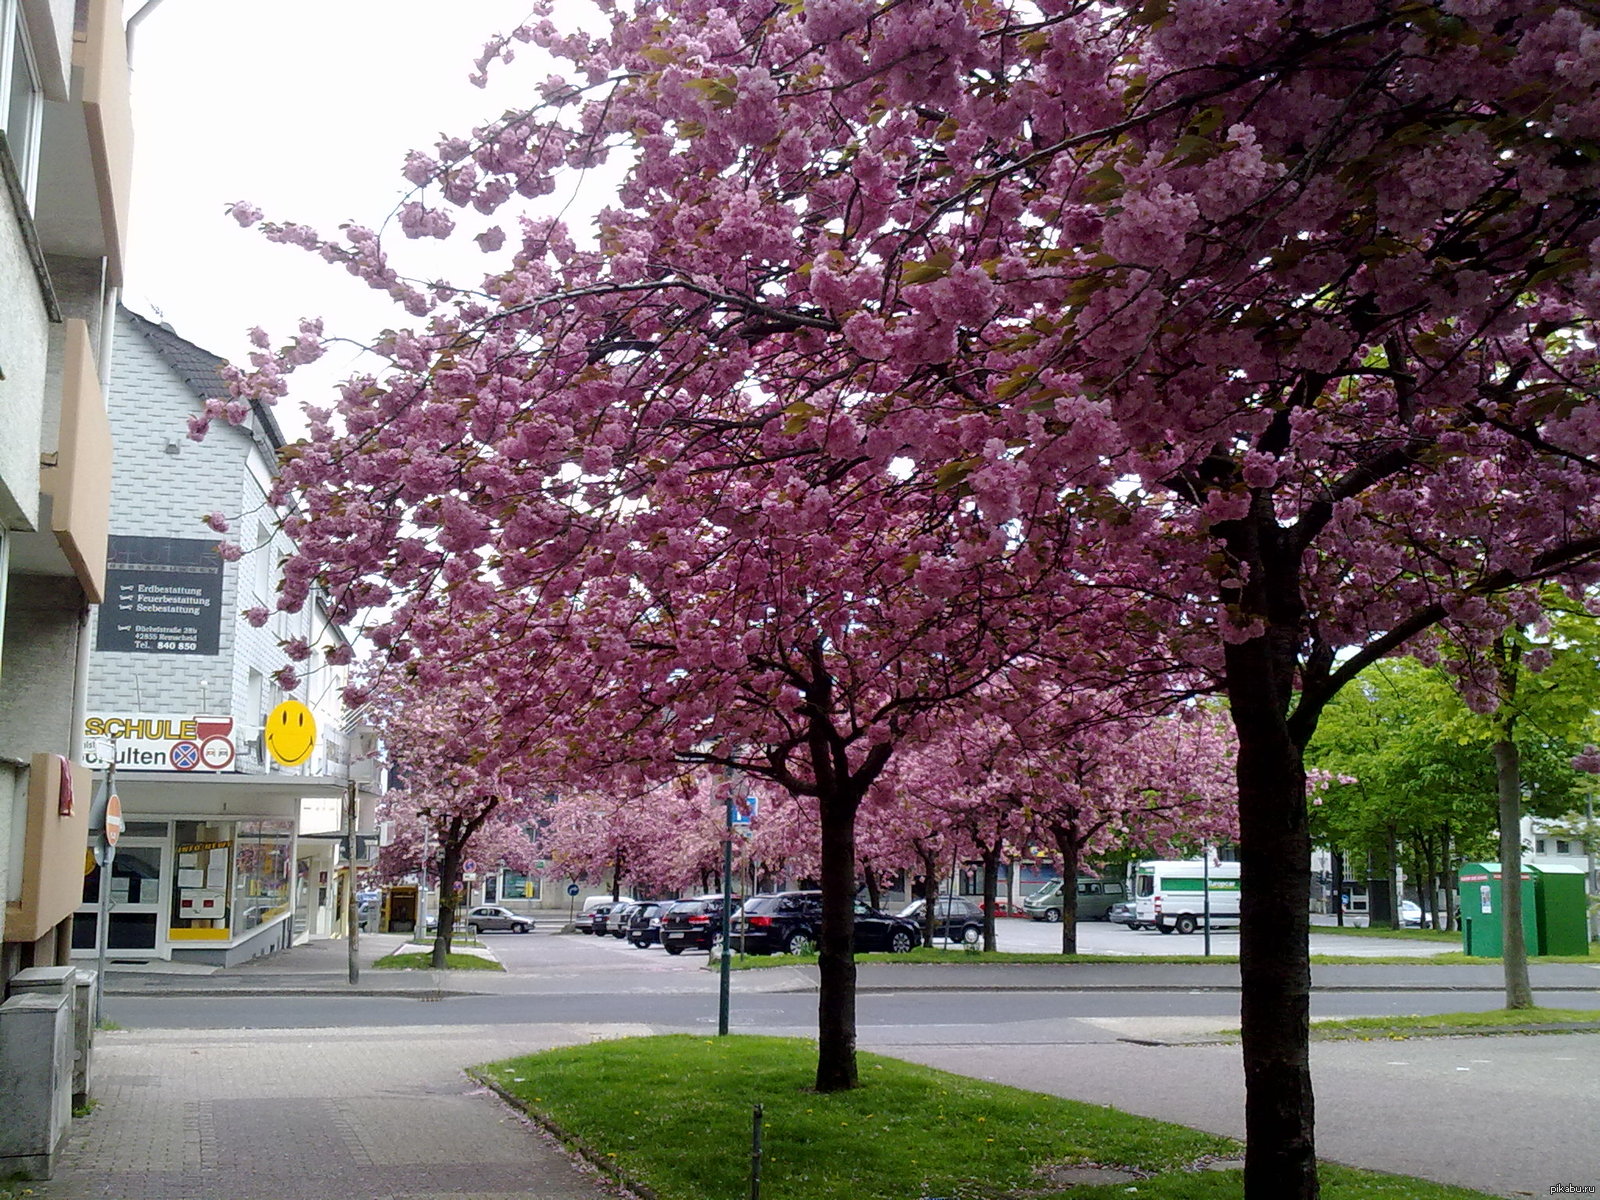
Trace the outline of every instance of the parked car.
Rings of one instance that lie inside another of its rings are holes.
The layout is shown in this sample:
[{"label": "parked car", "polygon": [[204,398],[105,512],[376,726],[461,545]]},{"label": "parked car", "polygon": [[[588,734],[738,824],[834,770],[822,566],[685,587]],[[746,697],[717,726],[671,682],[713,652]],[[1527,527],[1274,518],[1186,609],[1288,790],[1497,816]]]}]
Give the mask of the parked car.
[{"label": "parked car", "polygon": [[[816,891],[798,891],[754,896],[746,900],[732,922],[732,935],[735,947],[754,954],[767,954],[776,952],[799,953],[816,946],[821,926],[821,893]],[[913,922],[872,908],[856,900],[854,914],[854,947],[857,952],[907,953],[920,942],[920,930]]]},{"label": "parked car", "polygon": [[597,911],[603,907],[608,913],[616,904],[632,902],[630,897],[620,897],[615,899],[606,895],[593,895],[586,898],[573,923],[575,931],[585,933],[594,933],[593,924]]},{"label": "parked car", "polygon": [[[1078,920],[1106,920],[1110,905],[1129,899],[1125,884],[1119,880],[1079,876],[1076,883],[1076,910]],[[1034,921],[1061,922],[1064,909],[1061,880],[1054,880],[1023,899],[1023,909]]]},{"label": "parked car", "polygon": [[529,933],[534,927],[534,920],[498,905],[481,905],[473,908],[466,914],[465,923],[470,933],[475,934],[492,931],[508,931],[518,933]]},{"label": "parked car", "polygon": [[621,902],[596,924],[595,931],[596,935],[607,934],[619,940],[626,938],[628,930],[628,921],[641,902],[637,901]]},{"label": "parked car", "polygon": [[[935,913],[934,937],[971,945],[977,945],[982,938],[983,914],[978,904],[964,897],[938,897]],[[924,926],[925,900],[919,899],[909,904],[899,912],[898,916],[912,921],[920,932]]]},{"label": "parked car", "polygon": [[625,930],[626,940],[637,948],[646,948],[659,942],[662,915],[673,902],[669,900],[639,902],[629,910]]},{"label": "parked car", "polygon": [[1401,927],[1415,927],[1420,928],[1422,924],[1422,910],[1419,904],[1410,900],[1402,900],[1400,904]]},{"label": "parked car", "polygon": [[[661,913],[660,940],[668,954],[677,955],[689,949],[710,951],[714,940],[721,936],[723,895],[716,893],[681,899],[673,903]],[[741,897],[733,897],[734,910],[744,902]]]},{"label": "parked car", "polygon": [[609,914],[619,905],[614,903],[605,903],[596,906],[589,911],[587,915],[581,914],[575,919],[574,925],[577,930],[584,933],[597,935],[604,932],[605,927]]},{"label": "parked car", "polygon": [[1125,925],[1131,930],[1139,930],[1147,927],[1138,920],[1136,904],[1132,902],[1121,902],[1111,906],[1107,913],[1107,920],[1112,923],[1119,923]]}]

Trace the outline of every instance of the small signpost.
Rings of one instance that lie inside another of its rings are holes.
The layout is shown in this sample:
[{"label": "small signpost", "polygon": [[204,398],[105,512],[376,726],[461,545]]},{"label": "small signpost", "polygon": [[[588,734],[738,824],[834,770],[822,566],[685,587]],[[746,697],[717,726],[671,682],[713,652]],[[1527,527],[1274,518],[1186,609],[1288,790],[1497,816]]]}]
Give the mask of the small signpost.
[{"label": "small signpost", "polygon": [[106,962],[112,887],[111,883],[116,844],[125,828],[125,823],[116,789],[116,740],[112,738],[94,738],[89,749],[106,765],[104,782],[91,803],[90,828],[92,850],[100,870],[95,943],[97,970],[96,978],[94,1022],[97,1027],[102,1017],[102,999],[106,986]]}]

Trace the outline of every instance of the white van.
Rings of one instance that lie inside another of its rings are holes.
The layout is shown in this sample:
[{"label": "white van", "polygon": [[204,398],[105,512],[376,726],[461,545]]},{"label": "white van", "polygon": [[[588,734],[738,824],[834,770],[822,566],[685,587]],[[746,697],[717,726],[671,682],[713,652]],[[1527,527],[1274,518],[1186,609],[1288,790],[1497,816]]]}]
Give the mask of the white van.
[{"label": "white van", "polygon": [[1142,924],[1157,928],[1163,933],[1193,933],[1205,923],[1208,911],[1211,928],[1238,926],[1240,917],[1240,864],[1233,862],[1211,863],[1208,869],[1203,860],[1153,860],[1136,863],[1134,885],[1137,919]]}]

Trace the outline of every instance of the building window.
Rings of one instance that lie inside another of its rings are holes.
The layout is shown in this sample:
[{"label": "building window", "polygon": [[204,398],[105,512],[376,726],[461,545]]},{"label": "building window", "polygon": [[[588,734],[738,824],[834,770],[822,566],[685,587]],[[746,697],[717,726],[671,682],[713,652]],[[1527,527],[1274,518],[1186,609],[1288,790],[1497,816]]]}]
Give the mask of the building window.
[{"label": "building window", "polygon": [[1567,855],[1571,853],[1571,843],[1566,840],[1557,839],[1556,844],[1556,853],[1560,855]]},{"label": "building window", "polygon": [[36,180],[39,139],[43,108],[43,97],[37,69],[27,35],[19,0],[0,0],[0,83],[4,96],[4,109],[0,113],[0,124],[29,209],[33,208]]},{"label": "building window", "polygon": [[1546,853],[1546,840],[1542,838],[1538,838],[1535,842],[1535,853],[1542,855]]}]

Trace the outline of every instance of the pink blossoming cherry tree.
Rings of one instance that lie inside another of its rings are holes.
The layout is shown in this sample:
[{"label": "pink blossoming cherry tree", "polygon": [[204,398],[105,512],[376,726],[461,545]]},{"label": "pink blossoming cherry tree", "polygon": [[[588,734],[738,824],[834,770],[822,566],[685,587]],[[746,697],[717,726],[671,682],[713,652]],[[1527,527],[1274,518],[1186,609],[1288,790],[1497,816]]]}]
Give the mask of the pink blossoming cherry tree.
[{"label": "pink blossoming cherry tree", "polygon": [[[481,278],[425,283],[405,278],[379,232],[263,226],[366,279],[417,318],[374,343],[388,368],[348,382],[283,470],[301,548],[281,601],[294,606],[320,578],[347,614],[388,604],[373,640],[417,671],[484,657],[480,630],[499,648],[493,678],[572,700],[558,717],[575,746],[610,736],[637,758],[728,762],[819,796],[829,923],[822,950],[825,990],[846,994],[852,815],[894,749],[1021,656],[1047,658],[1073,683],[1177,669],[1206,674],[1227,697],[1238,742],[1248,1197],[1304,1200],[1317,1195],[1308,1051],[1308,849],[1303,751],[1326,702],[1366,664],[1438,629],[1480,646],[1532,613],[1529,582],[1595,578],[1598,413],[1593,402],[1600,239],[1600,27],[1578,0],[1150,0],[1143,2],[613,0],[600,4],[601,34],[562,30],[546,15],[489,48],[483,70],[529,42],[566,65],[537,84],[537,103],[410,158],[398,233],[448,238],[462,209],[488,219]],[[592,231],[570,231],[536,204],[612,158],[623,182]],[[277,397],[321,336],[313,326],[233,377],[235,400]],[[821,1087],[854,1083],[846,1013],[824,1013]]]}]

